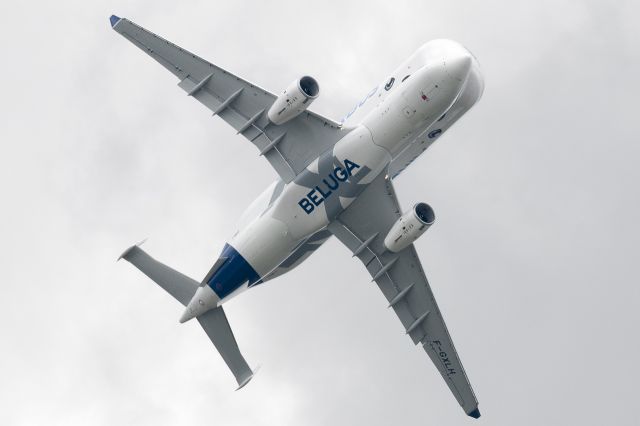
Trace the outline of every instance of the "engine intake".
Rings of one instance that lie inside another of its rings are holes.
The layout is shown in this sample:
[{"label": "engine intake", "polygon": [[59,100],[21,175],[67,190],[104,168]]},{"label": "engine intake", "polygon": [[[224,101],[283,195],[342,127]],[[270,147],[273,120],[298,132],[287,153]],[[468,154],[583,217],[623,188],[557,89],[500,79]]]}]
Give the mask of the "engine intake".
[{"label": "engine intake", "polygon": [[268,117],[270,121],[277,125],[282,124],[292,119],[307,109],[310,104],[319,96],[319,85],[315,79],[309,76],[303,76],[290,84],[287,88],[275,101],[268,111]]},{"label": "engine intake", "polygon": [[390,251],[395,253],[399,252],[411,244],[425,232],[435,221],[435,215],[433,209],[427,204],[422,202],[413,206],[413,208],[405,212],[396,222],[392,227],[384,240],[385,247]]}]

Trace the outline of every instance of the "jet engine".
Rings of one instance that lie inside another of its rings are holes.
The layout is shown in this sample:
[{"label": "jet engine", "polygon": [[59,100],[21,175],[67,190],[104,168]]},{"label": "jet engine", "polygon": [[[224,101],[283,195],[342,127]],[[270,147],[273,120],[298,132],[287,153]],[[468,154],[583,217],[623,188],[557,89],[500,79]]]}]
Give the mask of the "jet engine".
[{"label": "jet engine", "polygon": [[427,230],[435,222],[435,215],[433,210],[427,203],[418,203],[411,209],[405,212],[394,224],[387,235],[384,240],[384,246],[390,251],[395,253],[399,252],[411,244]]},{"label": "jet engine", "polygon": [[270,121],[277,125],[285,123],[298,115],[308,108],[308,106],[319,96],[319,86],[316,80],[309,76],[303,76],[290,84],[286,89],[275,101],[268,111],[268,117]]}]

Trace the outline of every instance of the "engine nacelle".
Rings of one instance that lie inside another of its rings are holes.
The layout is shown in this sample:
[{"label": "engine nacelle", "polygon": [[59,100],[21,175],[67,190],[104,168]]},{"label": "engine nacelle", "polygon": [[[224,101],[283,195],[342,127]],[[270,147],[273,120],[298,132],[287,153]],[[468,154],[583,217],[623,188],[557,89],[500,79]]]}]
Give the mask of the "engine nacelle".
[{"label": "engine nacelle", "polygon": [[277,125],[285,123],[298,115],[308,108],[308,106],[319,96],[319,86],[316,80],[309,76],[304,76],[291,83],[283,93],[276,100],[268,111],[268,117],[270,121]]},{"label": "engine nacelle", "polygon": [[384,240],[385,247],[390,251],[395,253],[399,252],[411,244],[427,230],[435,222],[435,215],[433,210],[427,203],[418,203],[400,217],[392,227]]}]

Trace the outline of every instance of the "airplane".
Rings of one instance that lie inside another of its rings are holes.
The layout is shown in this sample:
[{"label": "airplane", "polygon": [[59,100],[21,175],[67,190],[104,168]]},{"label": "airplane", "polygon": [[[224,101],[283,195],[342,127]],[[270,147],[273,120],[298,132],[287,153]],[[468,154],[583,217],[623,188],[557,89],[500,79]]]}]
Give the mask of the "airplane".
[{"label": "airplane", "polygon": [[333,235],[361,261],[397,315],[410,339],[425,350],[465,413],[474,418],[480,418],[478,403],[430,287],[413,244],[435,221],[434,211],[427,203],[419,202],[403,212],[391,182],[480,99],[485,85],[477,60],[464,46],[451,40],[434,40],[423,45],[374,88],[338,123],[307,109],[320,93],[318,81],[307,75],[298,78],[276,95],[203,59],[127,20],[113,15],[109,19],[113,29],[157,61],[179,79],[178,86],[256,146],[279,176],[247,209],[241,221],[247,222],[230,239],[202,281],[194,280],[157,261],[135,244],[120,255],[158,284],[185,307],[180,323],[196,318],[233,374],[240,389],[252,379],[254,373],[240,352],[222,305],[240,293],[290,271],[299,265]]}]

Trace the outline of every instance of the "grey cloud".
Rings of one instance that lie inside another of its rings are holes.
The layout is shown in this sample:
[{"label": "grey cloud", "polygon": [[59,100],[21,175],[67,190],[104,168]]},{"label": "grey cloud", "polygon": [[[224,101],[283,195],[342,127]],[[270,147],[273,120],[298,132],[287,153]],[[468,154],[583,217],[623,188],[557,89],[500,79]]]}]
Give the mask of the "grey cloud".
[{"label": "grey cloud", "polygon": [[404,206],[423,199],[435,207],[438,221],[416,245],[480,403],[483,419],[494,424],[634,424],[640,352],[637,336],[638,312],[639,156],[636,96],[639,91],[637,2],[562,1],[558,2],[328,2],[308,6],[297,2],[81,2],[63,3],[25,2],[4,7],[1,121],[2,248],[0,401],[1,424],[284,424],[469,424],[429,360],[405,338],[400,324],[362,268],[337,241],[330,241],[301,267],[230,302],[228,316],[248,361],[263,365],[255,380],[240,392],[206,336],[193,324],[177,324],[181,308],[129,265],[113,262],[125,247],[147,236],[149,252],[189,275],[202,278],[233,230],[237,216],[275,175],[252,146],[177,89],[173,78],[110,29],[107,16],[117,12],[272,91],[278,91],[300,74],[313,74],[323,91],[313,110],[337,119],[425,40],[442,37],[458,39],[474,52],[483,67],[487,85],[482,101],[397,180],[396,189]]}]

